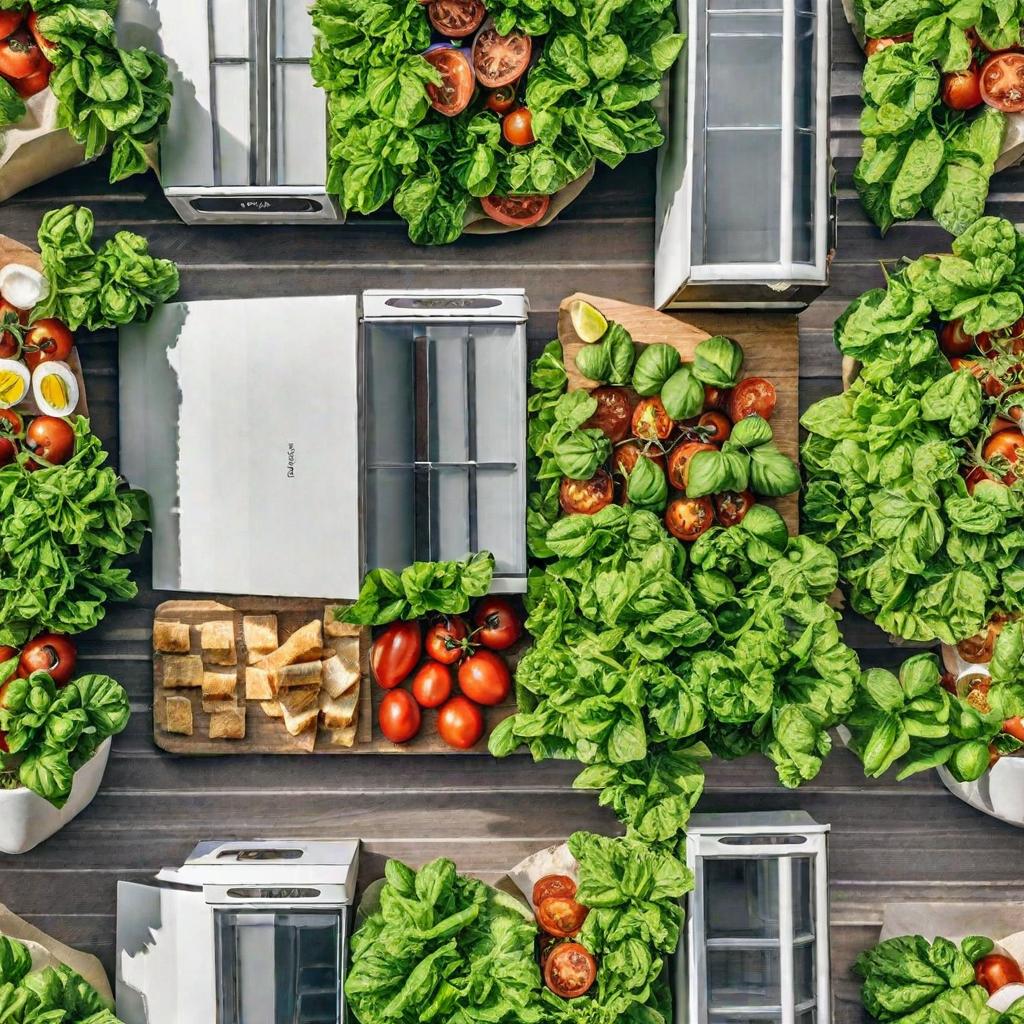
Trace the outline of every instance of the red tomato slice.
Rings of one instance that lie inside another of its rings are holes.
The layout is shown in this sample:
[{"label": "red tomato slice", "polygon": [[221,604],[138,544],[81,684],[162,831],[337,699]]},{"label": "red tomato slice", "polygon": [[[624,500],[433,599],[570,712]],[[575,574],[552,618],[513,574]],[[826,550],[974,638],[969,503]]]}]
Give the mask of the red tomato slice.
[{"label": "red tomato slice", "polygon": [[673,536],[680,540],[688,542],[696,540],[714,524],[715,516],[710,497],[691,498],[681,497],[669,502],[665,514],[666,527]]},{"label": "red tomato slice", "polygon": [[1024,111],[1024,53],[1005,53],[988,58],[981,70],[980,87],[982,99],[989,105],[1003,112],[1012,113]]},{"label": "red tomato slice", "polygon": [[588,908],[577,902],[574,897],[553,895],[545,898],[537,907],[537,920],[541,929],[551,935],[562,938],[572,937],[579,932],[589,912]]},{"label": "red tomato slice", "polygon": [[757,414],[766,420],[770,418],[776,406],[777,398],[776,389],[770,381],[764,378],[753,377],[744,379],[734,388],[729,401],[729,414],[734,423],[745,417]]},{"label": "red tomato slice", "polygon": [[576,480],[564,477],[560,486],[559,498],[562,509],[569,515],[576,514],[593,515],[614,501],[614,484],[610,475],[603,469],[599,469],[590,480]]},{"label": "red tomato slice", "polygon": [[475,37],[473,45],[473,64],[477,78],[484,87],[494,89],[517,80],[527,69],[532,52],[532,42],[530,37],[523,33],[515,31],[506,36],[500,35],[489,20]]},{"label": "red tomato slice", "polygon": [[546,986],[557,995],[565,999],[577,998],[585,994],[593,985],[596,978],[597,966],[594,957],[579,943],[561,943],[550,949],[544,964],[544,977]]},{"label": "red tomato slice", "polygon": [[481,0],[432,0],[428,7],[428,17],[435,30],[442,35],[454,39],[466,37],[476,31],[483,22],[486,12]]},{"label": "red tomato slice", "polygon": [[427,94],[432,107],[444,116],[453,117],[460,113],[470,104],[475,88],[475,81],[472,67],[469,58],[462,49],[444,45],[429,49],[423,56],[442,75],[442,82],[439,86],[431,83],[426,86]]},{"label": "red tomato slice", "polygon": [[530,227],[538,223],[547,213],[550,206],[550,197],[538,195],[501,197],[493,195],[480,199],[485,214],[500,224],[513,227]]},{"label": "red tomato slice", "polygon": [[576,884],[570,876],[550,874],[542,877],[535,883],[532,892],[532,901],[534,906],[538,906],[547,898],[551,896],[561,896],[574,898],[577,890]]}]

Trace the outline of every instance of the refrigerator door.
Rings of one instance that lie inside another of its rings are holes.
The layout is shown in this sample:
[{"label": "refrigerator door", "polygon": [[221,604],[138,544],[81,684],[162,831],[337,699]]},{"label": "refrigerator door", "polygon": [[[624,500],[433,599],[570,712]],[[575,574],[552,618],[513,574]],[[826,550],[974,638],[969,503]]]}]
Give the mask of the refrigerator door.
[{"label": "refrigerator door", "polygon": [[280,596],[356,598],[360,582],[357,370],[358,366],[357,309],[355,297],[330,297],[212,301],[168,304],[156,310],[150,322],[123,328],[120,337],[121,450],[123,472],[151,495],[153,532],[153,586],[158,589]]},{"label": "refrigerator door", "polygon": [[212,918],[201,891],[175,890],[119,881],[117,889],[117,909],[116,1010],[118,1018],[126,1024],[179,1024],[183,1021],[212,1021],[216,1004],[215,977],[212,963],[213,939]]}]

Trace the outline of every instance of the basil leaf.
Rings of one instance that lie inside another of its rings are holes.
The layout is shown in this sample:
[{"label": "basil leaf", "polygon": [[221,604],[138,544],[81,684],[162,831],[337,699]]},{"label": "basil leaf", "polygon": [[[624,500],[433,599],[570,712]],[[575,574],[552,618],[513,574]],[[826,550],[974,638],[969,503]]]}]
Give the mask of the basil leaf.
[{"label": "basil leaf", "polygon": [[684,364],[666,381],[661,390],[661,399],[667,413],[674,420],[684,420],[699,415],[704,406],[704,392],[702,384],[696,379],[690,366]]}]

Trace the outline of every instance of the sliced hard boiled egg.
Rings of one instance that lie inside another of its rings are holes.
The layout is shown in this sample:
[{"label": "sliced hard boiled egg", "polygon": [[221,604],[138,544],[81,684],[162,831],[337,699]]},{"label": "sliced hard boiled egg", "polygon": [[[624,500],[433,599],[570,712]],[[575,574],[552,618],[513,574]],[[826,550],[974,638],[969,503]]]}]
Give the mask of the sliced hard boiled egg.
[{"label": "sliced hard boiled egg", "polygon": [[33,394],[41,412],[47,415],[61,417],[70,415],[78,405],[79,397],[79,386],[74,374],[68,364],[63,362],[42,363],[36,368],[32,376]]},{"label": "sliced hard boiled egg", "polygon": [[30,385],[30,375],[26,366],[21,361],[10,359],[0,359],[0,408],[6,409],[15,406],[25,398],[28,393]]},{"label": "sliced hard boiled egg", "polygon": [[49,282],[43,274],[31,267],[22,264],[10,263],[0,269],[0,297],[17,308],[25,310],[32,309],[48,297],[50,290]]}]

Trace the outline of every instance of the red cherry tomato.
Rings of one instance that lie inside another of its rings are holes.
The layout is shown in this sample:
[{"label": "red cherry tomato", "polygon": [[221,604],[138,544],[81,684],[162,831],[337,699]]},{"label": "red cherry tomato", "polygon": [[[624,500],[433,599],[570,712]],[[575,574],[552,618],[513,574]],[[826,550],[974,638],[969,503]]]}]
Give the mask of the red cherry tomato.
[{"label": "red cherry tomato", "polygon": [[561,938],[567,938],[576,935],[582,927],[589,911],[572,896],[560,895],[551,895],[546,897],[538,904],[536,916],[540,928],[549,934]]},{"label": "red cherry tomato", "polygon": [[18,652],[16,648],[5,645],[0,646],[0,664],[3,664],[18,656]]},{"label": "red cherry tomato", "polygon": [[532,892],[532,903],[537,908],[548,896],[561,896],[574,898],[577,890],[577,885],[570,876],[551,874],[542,877],[534,885]]},{"label": "red cherry tomato", "polygon": [[975,964],[975,977],[977,984],[981,985],[991,995],[1008,984],[1021,983],[1024,979],[1020,966],[1015,960],[1002,954],[993,953],[981,958]]},{"label": "red cherry tomato", "polygon": [[429,82],[426,87],[427,95],[432,107],[444,116],[452,117],[460,113],[470,104],[475,88],[475,80],[470,60],[462,49],[450,46],[440,46],[426,51],[424,57],[441,75],[442,81],[439,86]]},{"label": "red cherry tomato", "polygon": [[451,671],[446,665],[433,661],[429,661],[418,670],[413,679],[412,688],[413,695],[420,706],[426,708],[438,708],[448,700],[452,692],[452,680]]},{"label": "red cherry tomato", "polygon": [[731,389],[723,389],[704,384],[704,406],[705,410],[716,410],[723,411],[727,410],[729,401],[732,392]]},{"label": "red cherry tomato", "polygon": [[755,502],[754,495],[748,490],[740,492],[732,491],[726,491],[714,496],[717,520],[723,527],[731,527],[739,524],[745,517]]},{"label": "red cherry tomato", "polygon": [[511,690],[511,676],[507,665],[503,659],[490,650],[481,649],[465,660],[458,669],[458,678],[459,686],[465,696],[476,703],[488,706],[497,706],[507,699]]},{"label": "red cherry tomato", "polygon": [[[1000,457],[1012,464],[1016,463],[1024,446],[1024,433],[1018,430],[1005,430],[990,437],[985,443],[982,450],[983,457],[987,462]],[[1002,479],[1005,484],[1012,484],[1016,479],[1016,475],[1012,471],[1005,474]]]},{"label": "red cherry tomato", "polygon": [[963,322],[961,318],[944,324],[940,332],[939,339],[940,348],[947,357],[962,356],[971,351],[975,346],[975,338],[963,332]]},{"label": "red cherry tomato", "polygon": [[594,957],[580,943],[560,943],[550,948],[543,966],[545,984],[556,995],[565,999],[574,999],[586,994],[592,987],[596,978],[597,966]]},{"label": "red cherry tomato", "polygon": [[15,462],[17,456],[19,444],[24,431],[22,417],[12,409],[0,410],[0,468]]},{"label": "red cherry tomato", "polygon": [[416,736],[420,730],[422,719],[420,708],[411,694],[403,689],[396,689],[388,692],[382,700],[378,712],[378,721],[381,732],[392,743],[402,743],[407,742]]},{"label": "red cherry tomato", "polygon": [[47,672],[59,688],[70,682],[76,665],[77,653],[73,642],[66,636],[55,634],[40,634],[24,646],[20,656],[17,673],[19,677],[26,678],[36,671]]},{"label": "red cherry tomato", "polygon": [[696,540],[714,524],[715,518],[711,501],[709,497],[691,498],[680,497],[668,503],[665,514],[666,527],[673,536],[680,540],[688,542]]},{"label": "red cherry tomato", "polygon": [[0,38],[5,38],[13,34],[22,24],[25,18],[25,14],[23,10],[6,10],[0,12]]},{"label": "red cherry tomato", "polygon": [[525,106],[512,111],[505,116],[502,123],[502,134],[506,141],[511,145],[518,147],[531,145],[536,141],[532,128],[532,114]]},{"label": "red cherry tomato", "polygon": [[0,74],[9,79],[22,79],[34,74],[43,69],[46,58],[30,32],[22,29],[0,41]]},{"label": "red cherry tomato", "polygon": [[506,114],[514,108],[516,101],[516,94],[515,87],[509,84],[490,91],[485,100],[485,105],[487,109],[500,115]]},{"label": "red cherry tomato", "polygon": [[770,381],[764,378],[753,377],[744,379],[734,388],[729,401],[729,415],[734,423],[750,415],[758,415],[767,420],[775,410],[777,399],[776,389]]},{"label": "red cherry tomato", "polygon": [[639,459],[643,457],[649,459],[665,472],[666,466],[665,457],[658,448],[645,446],[635,440],[631,440],[616,447],[614,451],[612,464],[614,470],[618,475],[628,478]]},{"label": "red cherry tomato", "polygon": [[439,710],[437,727],[439,734],[448,745],[456,749],[469,749],[478,743],[484,734],[485,726],[481,709],[470,700],[463,696],[454,696]]},{"label": "red cherry tomato", "polygon": [[[63,418],[48,416],[38,416],[31,421],[25,433],[25,445],[33,454],[51,465],[60,465],[65,463],[74,455],[75,445],[75,436],[73,427]],[[37,463],[31,468],[39,468]]]},{"label": "red cherry tomato", "polygon": [[1019,355],[1024,353],[1024,317],[1009,326],[993,332],[983,332],[978,335],[975,340],[978,349],[987,356],[996,356],[1004,354],[1010,354]]},{"label": "red cherry tomato", "polygon": [[18,358],[20,354],[22,337],[24,333],[21,329],[27,321],[27,312],[18,309],[11,304],[4,300],[0,299],[0,357],[5,359]]},{"label": "red cherry tomato", "polygon": [[594,428],[602,430],[613,444],[621,442],[629,432],[631,423],[632,405],[629,392],[624,387],[602,386],[592,390],[589,395],[597,401],[597,408],[592,416],[582,425],[586,428]]},{"label": "red cherry tomato", "polygon": [[550,207],[550,196],[543,195],[515,196],[504,197],[493,195],[480,199],[484,213],[493,220],[506,226],[524,228],[533,226],[543,219]]},{"label": "red cherry tomato", "polygon": [[614,484],[610,475],[603,469],[599,469],[590,480],[575,480],[568,478],[563,479],[560,486],[559,499],[562,508],[568,515],[579,514],[593,515],[611,503],[614,499]]},{"label": "red cherry tomato", "polygon": [[502,651],[512,646],[522,634],[522,623],[519,615],[509,602],[499,597],[486,597],[478,604],[474,614],[475,636],[487,647],[496,651]]},{"label": "red cherry tomato", "polygon": [[65,325],[57,319],[44,319],[38,321],[30,327],[25,336],[23,348],[24,360],[31,371],[43,363],[54,361],[66,362],[70,356],[74,346],[74,337]]},{"label": "red cherry tomato", "polygon": [[1024,111],[1024,53],[1003,53],[989,58],[981,68],[980,79],[980,94],[985,103],[1001,111],[1008,113],[1016,113]]},{"label": "red cherry tomato", "polygon": [[667,440],[671,434],[675,423],[668,414],[658,396],[640,399],[634,410],[631,425],[634,436],[643,440]]},{"label": "red cherry tomato", "polygon": [[397,686],[409,675],[420,660],[422,653],[422,642],[419,622],[412,621],[390,623],[373,642],[370,659],[373,676],[382,688],[391,689]]},{"label": "red cherry tomato", "polygon": [[709,411],[704,413],[699,417],[697,426],[703,429],[704,440],[715,445],[721,445],[729,438],[732,428],[732,423],[726,415],[718,411]]},{"label": "red cherry tomato", "polygon": [[947,73],[942,75],[941,97],[946,106],[955,110],[966,111],[979,106],[982,102],[979,71],[976,63],[972,62],[968,69]]},{"label": "red cherry tomato", "polygon": [[681,491],[685,491],[688,481],[689,462],[700,451],[716,451],[716,446],[710,443],[698,442],[686,442],[674,448],[669,456],[667,473],[668,481],[673,488]]},{"label": "red cherry tomato", "polygon": [[448,616],[433,623],[428,629],[425,641],[425,649],[428,656],[443,665],[452,665],[459,661],[467,651],[466,641],[468,636],[468,628],[464,620],[457,616]]}]

